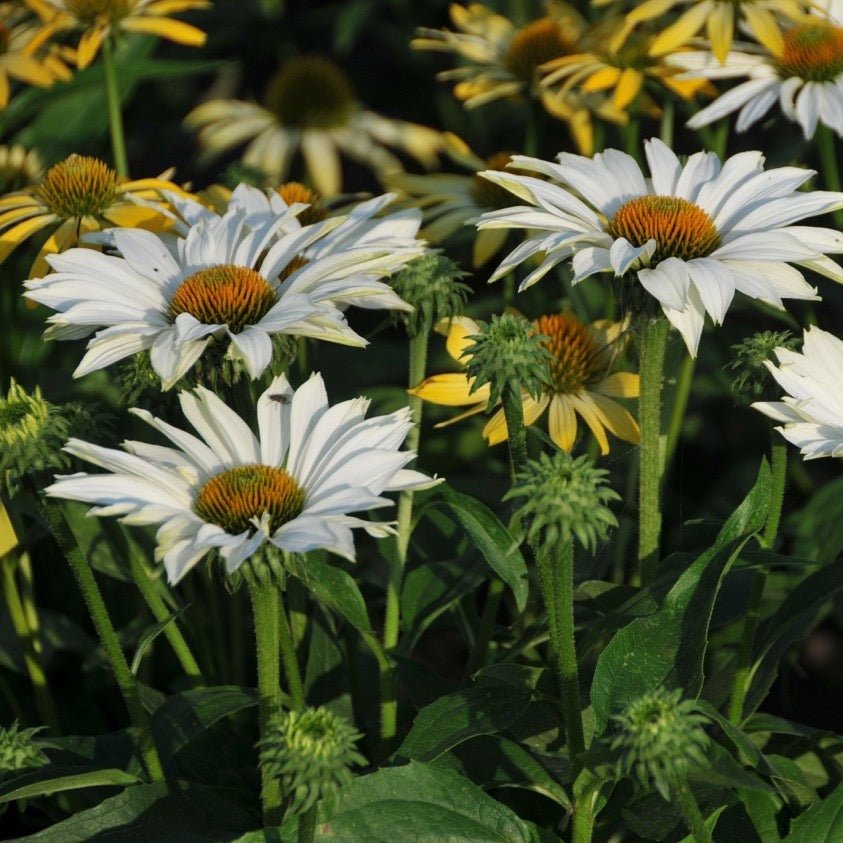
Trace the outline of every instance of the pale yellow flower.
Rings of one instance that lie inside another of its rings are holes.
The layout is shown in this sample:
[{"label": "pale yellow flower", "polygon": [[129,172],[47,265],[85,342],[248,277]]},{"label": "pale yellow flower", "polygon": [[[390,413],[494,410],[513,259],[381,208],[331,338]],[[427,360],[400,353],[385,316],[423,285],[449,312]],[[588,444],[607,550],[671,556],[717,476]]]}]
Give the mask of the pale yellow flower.
[{"label": "pale yellow flower", "polygon": [[43,170],[41,159],[36,150],[28,150],[19,145],[0,146],[0,194],[22,189],[34,183],[41,177]]},{"label": "pale yellow flower", "polygon": [[[536,331],[549,338],[547,347],[551,353],[551,387],[536,400],[524,391],[522,397],[525,424],[532,425],[548,410],[548,428],[551,439],[561,449],[570,452],[576,444],[579,416],[592,432],[603,454],[610,452],[607,432],[625,441],[637,443],[641,435],[636,420],[615,398],[636,398],[639,393],[639,375],[627,372],[610,372],[626,325],[603,320],[587,325],[569,313],[543,315],[534,321]],[[430,376],[409,393],[432,403],[448,406],[469,406],[468,410],[436,427],[442,427],[487,410],[490,396],[488,384],[472,392],[473,382],[462,372]],[[468,337],[481,333],[478,323],[467,317],[457,317],[451,323],[438,325],[436,330],[447,334],[446,347],[450,355],[463,367],[468,362],[464,352],[472,342]],[[484,427],[483,435],[490,445],[505,441],[508,435],[503,410],[498,408]]]},{"label": "pale yellow flower", "polygon": [[248,142],[242,162],[261,171],[273,182],[286,181],[294,152],[301,150],[308,176],[318,191],[328,197],[340,192],[342,185],[340,153],[372,169],[379,175],[403,171],[402,163],[387,147],[400,149],[427,167],[435,166],[442,142],[440,133],[425,126],[385,117],[366,109],[357,99],[350,81],[336,65],[318,55],[288,59],[268,82],[261,104],[239,100],[211,100],[198,106],[186,118],[186,126],[199,132],[200,143],[211,156]]}]

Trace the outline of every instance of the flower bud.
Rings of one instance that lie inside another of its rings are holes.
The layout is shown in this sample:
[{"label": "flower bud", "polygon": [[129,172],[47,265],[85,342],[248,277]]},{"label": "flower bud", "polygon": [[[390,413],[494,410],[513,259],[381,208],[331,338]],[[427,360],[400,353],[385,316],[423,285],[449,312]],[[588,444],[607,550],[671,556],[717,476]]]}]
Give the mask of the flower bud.
[{"label": "flower bud", "polygon": [[766,365],[766,361],[773,359],[773,351],[779,347],[796,350],[799,340],[788,331],[775,332],[771,331],[763,331],[755,334],[732,346],[733,360],[726,366],[732,371],[732,392],[737,403],[747,405],[759,400],[773,400],[776,395],[777,385]]},{"label": "flower bud", "polygon": [[21,729],[17,721],[7,728],[0,727],[0,778],[24,769],[39,767],[48,764],[48,759],[34,741],[35,736],[43,727]]}]

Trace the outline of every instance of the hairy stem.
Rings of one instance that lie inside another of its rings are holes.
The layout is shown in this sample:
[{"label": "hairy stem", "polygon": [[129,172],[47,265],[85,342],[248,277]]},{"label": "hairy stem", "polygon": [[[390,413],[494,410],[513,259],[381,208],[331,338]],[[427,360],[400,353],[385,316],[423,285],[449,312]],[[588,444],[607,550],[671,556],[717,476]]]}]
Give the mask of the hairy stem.
[{"label": "hairy stem", "polygon": [[[837,158],[837,140],[831,129],[819,122],[815,135],[821,164],[823,179],[827,188],[832,191],[840,191],[843,187],[841,183],[841,176]],[[838,229],[843,227],[843,210],[838,210],[833,213],[834,224]]]},{"label": "hairy stem", "polygon": [[674,790],[677,805],[688,829],[696,843],[712,843],[712,838],[700,810],[687,782],[684,782]]},{"label": "hairy stem", "polygon": [[102,62],[110,130],[110,135],[115,166],[118,176],[129,177],[120,93],[114,54],[114,43],[110,36],[104,39],[102,46]]}]

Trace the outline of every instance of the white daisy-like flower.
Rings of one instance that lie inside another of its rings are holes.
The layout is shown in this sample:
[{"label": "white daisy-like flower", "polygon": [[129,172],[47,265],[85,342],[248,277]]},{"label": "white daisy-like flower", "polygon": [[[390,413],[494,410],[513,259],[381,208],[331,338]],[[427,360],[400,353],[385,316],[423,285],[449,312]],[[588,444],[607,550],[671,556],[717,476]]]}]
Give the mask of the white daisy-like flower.
[{"label": "white daisy-like flower", "polygon": [[782,46],[774,50],[765,45],[764,52],[753,52],[749,45],[742,51],[730,52],[722,65],[711,53],[700,51],[684,53],[671,58],[691,72],[681,78],[703,77],[713,79],[748,78],[695,114],[686,124],[695,130],[737,111],[736,131],[744,132],[764,117],[776,102],[787,119],[800,125],[806,140],[814,136],[819,122],[843,137],[843,0],[834,0],[826,10],[805,16],[801,22],[784,31]]},{"label": "white daisy-like flower", "polygon": [[176,583],[210,551],[217,549],[230,573],[268,542],[281,550],[303,553],[320,547],[354,561],[353,528],[362,528],[377,538],[393,533],[391,522],[371,522],[349,514],[392,504],[382,493],[425,488],[441,482],[405,467],[417,454],[399,449],[412,425],[409,408],[366,420],[369,401],[361,397],[330,406],[321,375],[315,374],[295,391],[283,376],[276,377],[257,402],[259,436],[213,392],[203,388],[180,392],[181,408],[198,437],[136,408],[133,412],[175,444],[175,448],[134,441],[124,441],[122,452],[71,438],[65,451],[111,472],[106,474],[82,473],[61,477],[45,490],[47,495],[94,504],[89,515],[118,516],[129,525],[158,524],[156,560],[164,563],[170,583]]},{"label": "white daisy-like flower", "polygon": [[55,309],[46,336],[56,339],[79,339],[96,331],[75,373],[76,378],[146,349],[152,365],[167,390],[189,371],[212,340],[228,343],[228,356],[241,359],[252,379],[260,376],[272,359],[272,334],[290,334],[363,347],[367,342],[350,328],[335,303],[367,301],[368,306],[410,309],[386,284],[375,279],[423,252],[423,248],[407,249],[397,257],[389,245],[356,248],[301,262],[299,256],[327,233],[345,222],[341,216],[279,234],[305,206],[293,205],[262,226],[250,227],[241,208],[197,222],[182,240],[141,230],[114,229],[96,240],[110,242],[121,256],[102,255],[89,249],[74,249],[49,259],[55,273],[25,282],[27,298]]},{"label": "white daisy-like flower", "polygon": [[840,375],[843,370],[843,340],[815,326],[811,326],[805,333],[802,353],[778,347],[775,352],[779,365],[768,361],[766,365],[775,379],[787,394],[778,402],[756,402],[752,406],[783,425],[776,429],[790,442],[799,447],[805,460],[828,456],[837,457],[843,456],[843,396],[840,385]]},{"label": "white daisy-like flower", "polygon": [[490,280],[502,277],[526,260],[540,255],[539,264],[521,284],[521,290],[532,285],[563,260],[572,260],[574,284],[597,273],[634,274],[644,289],[658,301],[668,319],[682,335],[690,353],[696,355],[706,312],[716,324],[722,323],[736,291],[783,309],[783,298],[812,299],[816,293],[793,263],[843,282],[842,268],[826,255],[843,252],[843,235],[832,229],[793,225],[801,219],[843,207],[843,193],[797,190],[815,173],[794,166],[764,171],[764,156],[758,151],[740,153],[721,163],[715,154],[702,152],[690,156],[684,166],[670,148],[655,138],[644,145],[652,177],[646,178],[634,158],[618,150],[607,150],[591,159],[561,152],[556,163],[515,155],[512,165],[551,180],[490,170],[481,174],[530,204],[484,213],[477,224],[481,228],[521,228],[531,230],[527,238],[502,261]]}]

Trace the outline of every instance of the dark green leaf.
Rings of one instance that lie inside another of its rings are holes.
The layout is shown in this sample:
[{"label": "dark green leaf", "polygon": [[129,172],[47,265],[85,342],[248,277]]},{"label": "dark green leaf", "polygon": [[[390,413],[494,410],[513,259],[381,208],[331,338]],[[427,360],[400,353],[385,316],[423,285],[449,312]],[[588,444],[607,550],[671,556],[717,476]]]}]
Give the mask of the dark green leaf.
[{"label": "dark green leaf", "polygon": [[831,562],[843,553],[843,478],[838,478],[822,486],[811,498],[805,507],[799,512],[792,515],[787,522],[795,534],[793,552],[795,556],[800,556],[822,562]]},{"label": "dark green leaf", "polygon": [[131,672],[136,675],[144,655],[146,651],[158,635],[162,633],[167,627],[189,608],[189,604],[174,612],[167,617],[151,626],[143,635],[138,643],[136,651],[131,664]]},{"label": "dark green leaf", "polygon": [[21,772],[10,778],[4,778],[0,786],[0,804],[17,799],[23,799],[49,795],[54,793],[82,788],[108,786],[125,786],[137,784],[139,780],[136,776],[119,769],[92,770],[88,767],[63,767],[52,764],[46,766]]},{"label": "dark green leaf", "polygon": [[791,823],[791,833],[785,838],[784,843],[839,843],[843,838],[843,784],[839,784],[830,795],[798,817]]}]

